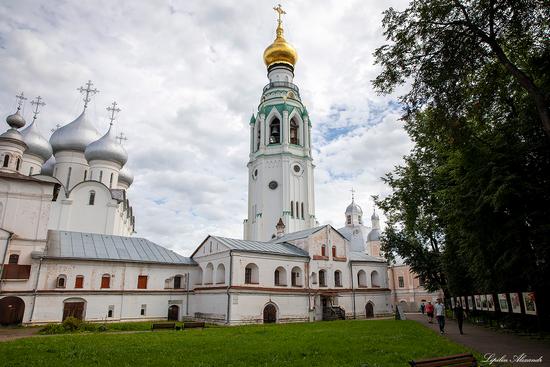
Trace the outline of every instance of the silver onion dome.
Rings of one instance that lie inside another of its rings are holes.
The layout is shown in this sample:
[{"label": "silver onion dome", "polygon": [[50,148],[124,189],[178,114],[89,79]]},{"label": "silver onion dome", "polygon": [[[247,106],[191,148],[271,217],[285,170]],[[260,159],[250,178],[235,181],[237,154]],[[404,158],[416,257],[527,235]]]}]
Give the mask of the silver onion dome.
[{"label": "silver onion dome", "polygon": [[20,109],[18,108],[15,114],[10,115],[6,118],[6,122],[7,122],[9,126],[15,129],[18,129],[24,126],[25,126],[26,122],[24,118],[22,117],[20,113]]},{"label": "silver onion dome", "polygon": [[24,154],[32,154],[41,157],[45,162],[51,157],[53,152],[50,144],[40,133],[37,128],[35,121],[33,121],[28,127],[21,131],[22,136],[24,141],[27,145],[27,149]]},{"label": "silver onion dome", "polygon": [[24,142],[22,134],[17,130],[13,128],[10,128],[0,136],[0,139],[6,139],[14,141],[18,143],[26,148],[26,143]]},{"label": "silver onion dome", "polygon": [[379,241],[380,239],[380,230],[375,228],[369,232],[367,239],[367,241]]},{"label": "silver onion dome", "polygon": [[93,160],[101,160],[119,163],[122,167],[127,162],[128,154],[122,145],[117,142],[111,126],[104,136],[88,145],[85,150],[85,156],[89,163]]},{"label": "silver onion dome", "polygon": [[133,183],[134,177],[133,173],[132,173],[126,166],[122,168],[119,173],[118,180],[119,183],[122,182],[126,183],[129,186]]},{"label": "silver onion dome", "polygon": [[361,215],[363,214],[361,207],[354,202],[354,200],[352,200],[352,202],[346,209],[346,210],[345,214],[348,215],[356,214]]},{"label": "silver onion dome", "polygon": [[71,150],[82,152],[84,152],[88,145],[101,137],[99,133],[88,119],[86,113],[85,109],[74,121],[56,130],[50,138],[50,143],[53,149],[54,154],[60,151]]},{"label": "silver onion dome", "polygon": [[41,171],[40,173],[44,175],[53,176],[53,174],[55,166],[56,160],[55,162],[55,158],[52,154],[49,159],[42,165]]}]

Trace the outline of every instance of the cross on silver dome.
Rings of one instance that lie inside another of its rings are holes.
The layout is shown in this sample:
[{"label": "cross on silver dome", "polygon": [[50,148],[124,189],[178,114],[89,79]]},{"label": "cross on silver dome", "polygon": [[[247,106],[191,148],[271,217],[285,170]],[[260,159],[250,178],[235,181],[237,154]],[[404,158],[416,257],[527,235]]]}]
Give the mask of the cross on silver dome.
[{"label": "cross on silver dome", "polygon": [[13,114],[8,116],[6,119],[7,124],[13,129],[18,129],[23,127],[26,123],[25,119],[21,116],[20,111],[24,101],[28,99],[25,97],[23,92],[22,92],[18,95],[16,95],[17,105],[17,111]]},{"label": "cross on silver dome", "polygon": [[122,131],[115,139],[117,139],[122,146],[122,141],[127,141],[128,139]]},{"label": "cross on silver dome", "polygon": [[22,105],[25,100],[27,100],[27,97],[24,96],[24,92],[23,91],[18,95],[16,95],[17,103],[17,110],[20,110]]},{"label": "cross on silver dome", "polygon": [[97,88],[92,89],[93,84],[91,80],[89,80],[86,84],[86,89],[82,86],[76,89],[81,93],[86,95],[83,99],[85,103],[84,104],[84,109],[86,109],[88,104],[91,100],[90,95],[94,95],[100,92]]},{"label": "cross on silver dome", "polygon": [[106,110],[111,112],[110,121],[110,125],[112,126],[115,119],[115,114],[121,111],[121,109],[116,107],[117,105],[116,101],[113,101],[112,105],[106,108]]},{"label": "cross on silver dome", "polygon": [[33,112],[33,122],[36,120],[37,116],[39,113],[39,109],[41,106],[45,106],[47,104],[44,102],[42,102],[42,98],[41,96],[37,96],[34,101],[33,99],[30,103],[35,106],[35,108]]}]

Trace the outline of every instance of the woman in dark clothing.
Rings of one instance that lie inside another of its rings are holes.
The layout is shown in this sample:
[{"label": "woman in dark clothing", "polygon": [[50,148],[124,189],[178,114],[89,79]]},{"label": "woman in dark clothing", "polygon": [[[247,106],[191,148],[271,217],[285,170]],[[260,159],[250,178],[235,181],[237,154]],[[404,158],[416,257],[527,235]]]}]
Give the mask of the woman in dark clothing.
[{"label": "woman in dark clothing", "polygon": [[455,315],[458,325],[461,336],[463,333],[463,328],[464,310],[460,303],[457,303],[457,304],[454,310]]}]

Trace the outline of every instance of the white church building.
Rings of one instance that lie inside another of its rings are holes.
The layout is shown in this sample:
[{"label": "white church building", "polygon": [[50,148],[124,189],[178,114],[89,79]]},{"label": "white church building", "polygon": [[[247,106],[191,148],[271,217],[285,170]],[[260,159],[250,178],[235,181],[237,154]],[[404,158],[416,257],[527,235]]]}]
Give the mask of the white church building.
[{"label": "white church building", "polygon": [[90,321],[125,321],[157,319],[194,319],[226,324],[331,320],[339,318],[368,318],[389,315],[392,311],[387,262],[380,256],[378,215],[372,214],[372,228],[364,225],[362,209],[353,200],[345,212],[345,226],[338,230],[329,225],[319,225],[315,216],[314,169],[311,146],[311,122],[294,81],[294,69],[297,59],[296,50],[285,40],[279,11],[276,39],[264,52],[269,82],[263,89],[260,106],[250,121],[248,212],[244,224],[244,240],[208,235],[190,257],[184,257],[147,239],[134,237],[135,218],[127,195],[134,177],[125,167],[128,157],[120,137],[115,136],[112,127],[118,109],[115,102],[109,108],[111,124],[99,132],[87,114],[88,103],[97,91],[90,82],[80,89],[84,96],[83,112],[73,121],[55,130],[48,140],[39,133],[37,127],[41,98],[34,100],[33,120],[28,127],[20,111],[26,97],[19,94],[17,111],[6,119],[9,129],[0,136],[0,324],[35,324],[59,322],[70,315]]}]

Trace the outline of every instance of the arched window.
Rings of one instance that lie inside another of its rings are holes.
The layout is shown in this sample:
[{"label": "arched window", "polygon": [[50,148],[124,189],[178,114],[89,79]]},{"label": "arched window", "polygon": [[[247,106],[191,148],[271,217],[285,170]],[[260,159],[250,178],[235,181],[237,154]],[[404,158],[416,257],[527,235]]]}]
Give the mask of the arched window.
[{"label": "arched window", "polygon": [[9,258],[9,262],[7,263],[12,264],[16,264],[18,263],[19,255],[20,254],[10,254]]},{"label": "arched window", "polygon": [[7,167],[9,166],[9,162],[10,158],[9,155],[5,154],[7,155],[4,156],[3,167]]},{"label": "arched window", "polygon": [[290,123],[290,144],[300,145],[299,138],[299,126],[295,119],[293,118]]},{"label": "arched window", "polygon": [[332,246],[332,257],[335,258],[337,257],[336,246]]},{"label": "arched window", "polygon": [[360,287],[367,287],[367,281],[366,274],[364,270],[360,270],[357,275],[358,285]]},{"label": "arched window", "polygon": [[301,206],[301,215],[302,219],[306,219],[304,217],[304,204],[302,201]]},{"label": "arched window", "polygon": [[321,247],[321,256],[327,256],[326,253],[326,245],[323,244]]},{"label": "arched window", "polygon": [[259,150],[260,145],[261,141],[261,125],[260,121],[257,121],[257,126],[258,124],[257,131],[257,137],[256,146],[256,150]]},{"label": "arched window", "polygon": [[62,274],[58,276],[56,280],[56,288],[65,288],[66,286],[66,275]]},{"label": "arched window", "polygon": [[287,286],[286,271],[283,267],[279,267],[275,270],[274,275],[274,284],[277,286]]},{"label": "arched window", "polygon": [[347,224],[351,224],[352,222],[351,215],[347,215],[346,218],[346,220]]},{"label": "arched window", "polygon": [[75,289],[79,289],[83,288],[84,276],[80,275],[77,275],[75,279],[75,285],[74,287]]},{"label": "arched window", "polygon": [[291,208],[291,218],[294,218],[294,203],[295,202],[291,201],[290,210]]},{"label": "arched window", "polygon": [[90,191],[89,194],[89,203],[87,204],[91,205],[94,205],[95,203],[95,191]]},{"label": "arched window", "polygon": [[17,158],[16,165],[16,170],[19,171],[21,163],[21,159],[19,158]]},{"label": "arched window", "polygon": [[225,282],[225,268],[224,264],[220,264],[222,263],[218,264],[216,271],[216,284],[224,284]]},{"label": "arched window", "polygon": [[110,288],[110,282],[111,276],[109,274],[105,274],[102,276],[101,283],[101,288]]},{"label": "arched window", "polygon": [[68,169],[68,173],[66,183],[66,187],[68,191],[69,188],[71,175],[72,171],[72,167],[69,167]]},{"label": "arched window", "polygon": [[173,288],[176,289],[181,289],[182,287],[182,278],[184,278],[180,275],[175,275],[177,276],[174,276],[173,284]]},{"label": "arched window", "polygon": [[319,273],[319,286],[324,287],[328,286],[327,285],[326,278],[326,271],[324,270],[320,270]]},{"label": "arched window", "polygon": [[213,265],[212,263],[208,263],[205,270],[205,284],[212,284],[213,282]]},{"label": "arched window", "polygon": [[198,285],[202,285],[203,281],[203,272],[201,267],[199,265],[197,275],[197,279],[195,284]]},{"label": "arched window", "polygon": [[302,286],[302,272],[300,267],[293,267],[291,273],[291,285],[294,286]]},{"label": "arched window", "polygon": [[259,275],[258,266],[253,263],[249,263],[245,268],[245,284],[259,284]]},{"label": "arched window", "polygon": [[312,272],[310,277],[311,281],[311,283],[312,285],[317,284],[317,276],[315,272]]},{"label": "arched window", "polygon": [[374,287],[380,287],[380,277],[379,273],[375,270],[371,272],[371,286]]},{"label": "arched window", "polygon": [[335,286],[338,287],[342,287],[341,271],[338,270],[334,272],[334,276]]},{"label": "arched window", "polygon": [[280,131],[281,133],[280,121],[279,119],[275,117],[271,122],[269,126],[270,126],[270,133],[269,144],[276,144],[280,143]]}]

